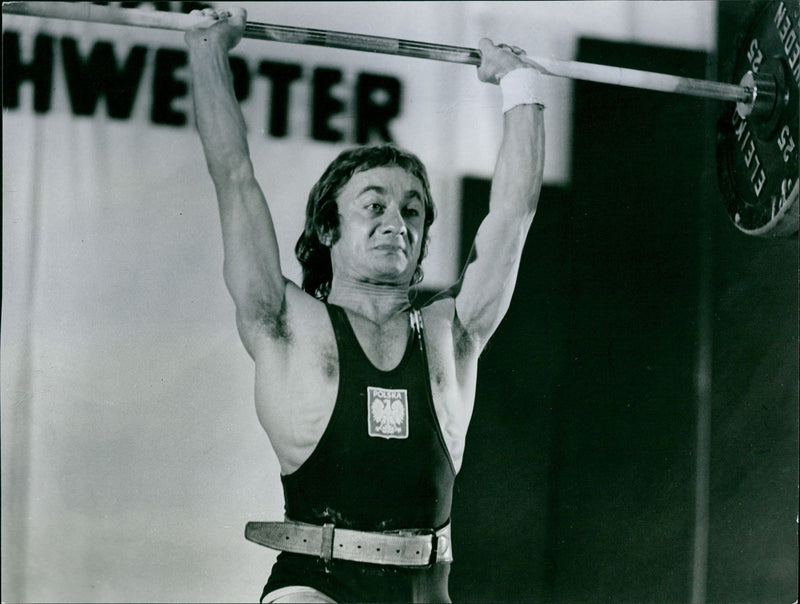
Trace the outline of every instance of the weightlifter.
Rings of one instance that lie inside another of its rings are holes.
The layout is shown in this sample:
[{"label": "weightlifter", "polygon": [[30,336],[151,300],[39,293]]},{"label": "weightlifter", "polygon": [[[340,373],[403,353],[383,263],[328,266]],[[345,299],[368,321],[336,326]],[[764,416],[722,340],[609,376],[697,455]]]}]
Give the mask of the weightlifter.
[{"label": "weightlifter", "polygon": [[410,291],[419,280],[434,209],[425,168],[414,155],[389,145],[348,150],[335,159],[311,190],[306,211],[306,225],[295,250],[304,272],[302,288],[283,277],[272,217],[249,156],[245,124],[233,90],[227,54],[242,38],[246,16],[242,8],[223,12],[207,8],[203,23],[187,32],[197,124],[218,201],[224,244],[224,279],[235,304],[239,336],[255,364],[255,400],[258,417],[279,459],[285,499],[285,522],[262,525],[259,542],[281,550],[264,590],[262,602],[449,602],[448,577],[452,557],[449,526],[454,479],[462,463],[465,439],[474,403],[478,357],[509,307],[525,240],[537,206],[543,172],[543,107],[536,90],[538,73],[520,60],[521,50],[481,39],[480,81],[501,85],[503,100],[503,136],[491,188],[490,209],[477,234],[471,259],[457,284],[420,309],[411,307]]}]

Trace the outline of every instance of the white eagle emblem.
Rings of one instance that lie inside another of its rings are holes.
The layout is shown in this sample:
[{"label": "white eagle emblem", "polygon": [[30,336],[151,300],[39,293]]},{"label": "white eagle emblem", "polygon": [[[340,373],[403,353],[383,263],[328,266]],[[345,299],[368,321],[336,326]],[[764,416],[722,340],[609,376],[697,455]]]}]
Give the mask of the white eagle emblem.
[{"label": "white eagle emblem", "polygon": [[408,438],[408,402],[406,390],[376,388],[368,386],[368,419],[369,435],[386,438]]}]

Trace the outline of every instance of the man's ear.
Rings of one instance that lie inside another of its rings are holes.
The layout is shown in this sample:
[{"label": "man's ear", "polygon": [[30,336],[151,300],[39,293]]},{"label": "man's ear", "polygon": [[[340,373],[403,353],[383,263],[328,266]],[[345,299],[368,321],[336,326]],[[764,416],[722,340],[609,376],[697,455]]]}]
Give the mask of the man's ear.
[{"label": "man's ear", "polygon": [[333,238],[331,233],[329,230],[325,230],[322,228],[318,228],[317,234],[319,241],[325,246],[330,248],[332,244],[332,240]]}]

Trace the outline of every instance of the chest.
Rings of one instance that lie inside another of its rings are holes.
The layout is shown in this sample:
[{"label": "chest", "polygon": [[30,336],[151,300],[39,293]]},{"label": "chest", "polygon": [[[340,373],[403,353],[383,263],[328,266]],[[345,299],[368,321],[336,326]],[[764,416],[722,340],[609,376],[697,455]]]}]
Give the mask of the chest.
[{"label": "chest", "polygon": [[382,324],[374,323],[357,315],[348,315],[349,322],[358,344],[369,362],[381,371],[390,371],[399,365],[406,353],[411,333],[410,323],[406,316],[399,316]]},{"label": "chest", "polygon": [[[307,320],[296,324],[294,345],[276,355],[272,363],[257,364],[257,383],[256,396],[262,422],[279,454],[284,472],[288,473],[299,467],[315,448],[330,420],[340,388],[353,381],[352,376],[342,375],[336,336],[329,322],[314,323]],[[475,392],[476,359],[464,354],[447,323],[426,320],[424,326],[426,361],[427,374],[436,418],[456,468],[460,467],[460,461]],[[352,334],[367,361],[378,371],[390,372],[402,363],[407,350],[416,350],[416,345],[410,349],[411,324],[407,316],[380,326],[356,317],[350,319]],[[379,380],[374,386],[404,389],[402,384],[388,385]],[[368,390],[364,389],[358,396],[369,396]]]}]

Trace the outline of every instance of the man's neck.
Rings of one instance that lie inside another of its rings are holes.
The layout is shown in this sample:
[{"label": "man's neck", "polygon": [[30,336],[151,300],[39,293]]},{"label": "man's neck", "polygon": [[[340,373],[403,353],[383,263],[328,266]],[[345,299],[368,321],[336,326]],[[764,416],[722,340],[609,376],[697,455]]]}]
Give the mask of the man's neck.
[{"label": "man's neck", "polygon": [[408,287],[395,285],[376,284],[361,282],[354,282],[344,279],[334,277],[328,298],[328,302],[353,311],[379,325],[400,313],[407,311],[410,307]]}]

